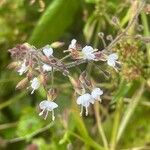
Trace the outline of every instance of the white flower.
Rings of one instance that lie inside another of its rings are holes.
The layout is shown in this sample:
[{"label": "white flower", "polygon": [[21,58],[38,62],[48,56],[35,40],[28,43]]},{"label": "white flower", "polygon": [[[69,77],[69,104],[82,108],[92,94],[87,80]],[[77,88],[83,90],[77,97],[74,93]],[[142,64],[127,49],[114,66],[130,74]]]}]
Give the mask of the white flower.
[{"label": "white flower", "polygon": [[52,70],[52,67],[49,65],[45,64],[42,66],[43,70],[43,71],[47,71],[47,72]]},{"label": "white flower", "polygon": [[70,44],[68,49],[76,49],[76,44],[77,40],[76,39],[72,39],[71,44]]},{"label": "white flower", "polygon": [[83,57],[84,59],[93,60],[95,59],[95,55],[93,54],[94,50],[91,46],[85,46],[82,50]]},{"label": "white flower", "polygon": [[48,57],[52,56],[53,52],[53,49],[48,45],[46,45],[43,49],[43,53]]},{"label": "white flower", "polygon": [[46,114],[44,118],[46,121],[47,115],[48,117],[48,112],[51,111],[52,111],[52,120],[54,121],[55,118],[54,113],[54,109],[58,107],[58,105],[54,102],[46,100],[42,101],[39,105],[40,109],[42,109],[42,110],[39,114],[39,116],[43,115],[44,111],[46,111]]},{"label": "white flower", "polygon": [[35,93],[33,92],[38,89],[40,85],[38,78],[34,77],[36,78],[32,78],[34,79],[30,81],[31,83],[31,88],[33,89],[31,93],[31,94]]},{"label": "white flower", "polygon": [[18,74],[21,75],[27,71],[28,70],[28,66],[26,66],[26,60],[23,60],[25,61],[21,64],[21,68],[16,72],[20,73]]},{"label": "white flower", "polygon": [[88,108],[91,102],[92,102],[92,98],[90,94],[88,93],[86,93],[82,95],[77,98],[77,104],[80,105],[81,105],[81,110],[80,114],[82,117],[83,107],[87,108],[86,109],[86,117],[88,114]]},{"label": "white flower", "polygon": [[117,59],[118,59],[118,55],[115,53],[111,54],[107,57],[107,63],[110,67],[111,66],[115,68]]},{"label": "white flower", "polygon": [[94,88],[91,93],[92,98],[95,100],[99,100],[101,102],[100,96],[104,93],[103,92],[100,88]]}]

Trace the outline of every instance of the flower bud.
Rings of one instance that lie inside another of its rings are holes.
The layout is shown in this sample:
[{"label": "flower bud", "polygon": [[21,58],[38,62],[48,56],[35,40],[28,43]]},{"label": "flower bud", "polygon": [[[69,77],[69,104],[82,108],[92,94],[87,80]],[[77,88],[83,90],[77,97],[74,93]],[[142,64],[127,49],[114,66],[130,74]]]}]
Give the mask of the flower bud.
[{"label": "flower bud", "polygon": [[53,100],[57,97],[58,93],[58,90],[55,88],[50,89],[47,93],[47,99],[49,100]]},{"label": "flower bud", "polygon": [[91,82],[88,78],[86,71],[83,71],[80,76],[79,79],[82,84],[88,86],[88,87],[91,86]]},{"label": "flower bud", "polygon": [[107,40],[112,41],[113,39],[112,35],[107,35],[106,38]]},{"label": "flower bud", "polygon": [[48,81],[48,76],[45,74],[41,73],[39,76],[40,80],[40,83],[44,86],[46,86]]},{"label": "flower bud", "polygon": [[16,89],[21,89],[25,88],[28,82],[28,78],[27,77],[23,79],[16,85]]},{"label": "flower bud", "polygon": [[69,76],[70,82],[71,82],[73,86],[75,91],[76,91],[76,93],[80,94],[78,95],[82,94],[82,90],[83,90],[82,86],[79,80],[75,80],[73,77]]},{"label": "flower bud", "polygon": [[98,35],[99,37],[103,38],[104,37],[104,33],[103,32],[99,32]]},{"label": "flower bud", "polygon": [[63,47],[65,43],[64,42],[56,41],[57,42],[53,42],[50,46],[53,48],[59,48]]},{"label": "flower bud", "polygon": [[144,10],[146,14],[150,14],[150,4],[147,4],[144,9]]},{"label": "flower bud", "polygon": [[115,16],[113,16],[111,22],[112,20],[112,23],[114,26],[119,25],[119,19]]},{"label": "flower bud", "polygon": [[14,68],[18,67],[18,62],[14,62],[10,63],[7,67],[9,69],[16,69]]}]

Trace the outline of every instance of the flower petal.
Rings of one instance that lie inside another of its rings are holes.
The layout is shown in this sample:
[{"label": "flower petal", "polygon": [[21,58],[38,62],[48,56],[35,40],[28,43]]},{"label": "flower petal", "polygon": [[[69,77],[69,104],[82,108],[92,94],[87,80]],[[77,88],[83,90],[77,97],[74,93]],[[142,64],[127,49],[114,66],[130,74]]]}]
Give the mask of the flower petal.
[{"label": "flower petal", "polygon": [[93,47],[89,46],[85,46],[82,50],[83,53],[93,53],[94,51]]},{"label": "flower petal", "polygon": [[110,59],[108,61],[107,59],[107,64],[110,66],[115,67],[116,64],[114,60]]},{"label": "flower petal", "polygon": [[47,100],[44,100],[41,102],[40,103],[39,105],[40,109],[45,109],[47,106]]},{"label": "flower petal", "polygon": [[118,57],[117,53],[112,53],[114,54],[110,54],[108,57],[108,59],[118,60],[116,59],[118,59]]},{"label": "flower petal", "polygon": [[47,71],[47,72],[52,70],[52,67],[49,65],[45,64],[42,66],[43,70],[43,71]]},{"label": "flower petal", "polygon": [[76,49],[76,44],[77,40],[76,39],[72,39],[71,44],[70,44],[68,49]]},{"label": "flower petal", "polygon": [[53,49],[48,45],[43,48],[43,53],[48,57],[52,56],[53,52]]}]

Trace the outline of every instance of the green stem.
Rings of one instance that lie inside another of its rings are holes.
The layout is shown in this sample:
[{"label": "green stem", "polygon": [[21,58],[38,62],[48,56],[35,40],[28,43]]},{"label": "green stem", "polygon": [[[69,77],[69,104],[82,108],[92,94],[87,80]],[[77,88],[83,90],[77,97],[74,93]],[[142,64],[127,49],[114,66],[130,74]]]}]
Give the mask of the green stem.
[{"label": "green stem", "polygon": [[95,115],[98,128],[98,130],[101,136],[105,149],[106,150],[108,150],[108,142],[104,131],[103,128],[100,115],[99,114],[99,102],[97,101],[94,105]]},{"label": "green stem", "polygon": [[98,20],[96,29],[95,36],[94,44],[93,44],[95,48],[96,46],[97,48],[98,44],[99,39],[98,34],[100,30],[100,20]]},{"label": "green stem", "polygon": [[13,143],[25,140],[29,139],[37,135],[38,134],[39,134],[51,128],[54,124],[55,123],[51,123],[46,126],[28,135],[23,137],[20,137],[8,140],[7,142],[9,143]]},{"label": "green stem", "polygon": [[51,88],[53,88],[54,82],[54,68],[52,66],[51,75]]},{"label": "green stem", "polygon": [[[141,16],[142,21],[144,28],[144,35],[146,36],[150,36],[150,31],[147,18],[146,14],[143,12],[142,11]],[[148,43],[149,44],[146,44],[147,52],[148,60],[150,65],[150,43]]]},{"label": "green stem", "polygon": [[112,133],[111,137],[111,141],[110,148],[111,150],[115,150],[116,148],[117,141],[116,143],[118,129],[120,121],[122,109],[123,103],[123,101],[122,96],[118,101],[116,108],[115,116],[114,120]]},{"label": "green stem", "polygon": [[17,126],[18,122],[13,122],[15,123],[11,123],[1,124],[0,126],[0,130],[8,129],[9,128],[13,128]]}]

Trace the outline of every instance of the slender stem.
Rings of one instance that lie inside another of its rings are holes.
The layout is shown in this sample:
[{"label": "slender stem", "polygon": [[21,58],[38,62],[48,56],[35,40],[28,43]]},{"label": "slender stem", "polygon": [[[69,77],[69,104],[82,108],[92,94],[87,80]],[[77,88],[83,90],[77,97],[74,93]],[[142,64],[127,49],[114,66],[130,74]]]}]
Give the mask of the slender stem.
[{"label": "slender stem", "polygon": [[[146,36],[150,36],[150,29],[148,24],[149,24],[145,13],[143,12],[142,11],[141,17],[144,28],[144,35]],[[150,65],[150,44],[148,44],[150,43],[146,44],[147,52],[148,60]]]},{"label": "slender stem", "polygon": [[87,62],[86,60],[80,59],[82,60],[77,60],[73,62],[67,64],[66,67],[67,68],[71,68],[76,66]]},{"label": "slender stem", "polygon": [[3,130],[8,128],[12,128],[17,126],[17,122],[13,122],[15,123],[11,123],[1,124],[0,126],[0,130]]},{"label": "slender stem", "polygon": [[53,88],[54,82],[54,68],[52,66],[51,75],[51,88]]},{"label": "slender stem", "polygon": [[98,45],[98,40],[99,42],[98,38],[98,34],[100,30],[100,20],[98,20],[95,34],[94,47],[97,47]]},{"label": "slender stem", "polygon": [[110,150],[116,150],[116,146],[117,142],[116,143],[118,129],[120,121],[121,114],[123,102],[122,98],[121,97],[118,101],[116,108],[116,110],[114,118],[113,128],[111,137]]},{"label": "slender stem", "polygon": [[71,56],[70,54],[65,56],[61,59],[59,60],[62,61],[63,61]]},{"label": "slender stem", "polygon": [[108,147],[108,142],[104,131],[103,128],[101,120],[101,117],[99,113],[99,103],[97,100],[94,105],[95,114],[96,120],[98,126],[98,130],[101,136],[105,149],[106,150],[110,149]]},{"label": "slender stem", "polygon": [[117,42],[125,35],[126,35],[127,32],[137,19],[137,18],[139,15],[141,11],[145,5],[145,0],[143,0],[140,5],[136,13],[134,14],[136,14],[133,18],[129,23],[125,30],[123,31],[125,32],[120,33],[109,45],[104,49],[109,50],[115,45],[116,45]]},{"label": "slender stem", "polygon": [[39,134],[51,128],[54,124],[55,123],[51,123],[46,126],[42,128],[41,128],[38,130],[34,132],[29,135],[22,137],[20,137],[8,140],[7,143],[13,143],[25,140],[28,138],[31,138],[38,134]]}]

